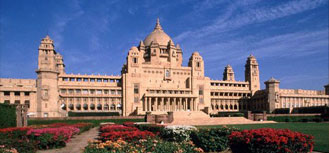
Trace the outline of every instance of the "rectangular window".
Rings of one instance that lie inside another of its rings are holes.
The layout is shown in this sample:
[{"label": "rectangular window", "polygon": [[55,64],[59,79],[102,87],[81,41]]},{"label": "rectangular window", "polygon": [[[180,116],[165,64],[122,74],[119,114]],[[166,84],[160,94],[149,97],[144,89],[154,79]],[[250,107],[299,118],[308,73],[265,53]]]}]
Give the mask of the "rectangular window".
[{"label": "rectangular window", "polygon": [[98,90],[97,89],[96,94],[102,94],[102,90]]},{"label": "rectangular window", "polygon": [[77,80],[76,78],[77,82],[81,82],[82,80],[82,78],[77,78]]},{"label": "rectangular window", "polygon": [[115,90],[111,90],[111,94],[114,95],[115,95],[116,91],[115,93]]},{"label": "rectangular window", "polygon": [[6,104],[10,104],[10,100],[4,100],[5,105]]},{"label": "rectangular window", "polygon": [[4,91],[4,96],[10,96],[10,91]]},{"label": "rectangular window", "polygon": [[97,82],[102,82],[102,79],[97,79]]},{"label": "rectangular window", "polygon": [[91,91],[90,89],[90,94],[94,94],[95,92],[95,90],[93,88]]},{"label": "rectangular window", "polygon": [[27,105],[28,108],[30,108],[30,101],[29,100],[25,100],[24,104]]},{"label": "rectangular window", "polygon": [[138,94],[139,92],[139,85],[138,84],[134,84],[134,94]]},{"label": "rectangular window", "polygon": [[25,97],[26,96],[29,96],[30,94],[30,92],[24,92]]},{"label": "rectangular window", "polygon": [[76,89],[76,93],[79,94],[81,93],[81,89]]},{"label": "rectangular window", "polygon": [[133,59],[133,63],[137,64],[135,63],[137,63],[137,58],[135,56]]},{"label": "rectangular window", "polygon": [[70,89],[68,90],[69,94],[73,94],[74,90],[72,89]]},{"label": "rectangular window", "polygon": [[14,92],[15,97],[16,96],[20,96],[20,92]]},{"label": "rectangular window", "polygon": [[104,94],[108,94],[109,92],[109,90],[104,90]]},{"label": "rectangular window", "polygon": [[83,89],[82,93],[84,94],[88,94],[88,89]]},{"label": "rectangular window", "polygon": [[108,79],[104,79],[103,82],[108,82]]},{"label": "rectangular window", "polygon": [[93,78],[89,80],[91,81],[89,82],[95,82],[95,79]]},{"label": "rectangular window", "polygon": [[14,103],[15,104],[20,104],[20,101],[19,100],[15,100]]},{"label": "rectangular window", "polygon": [[89,79],[88,78],[84,78],[83,81],[85,82],[89,82]]}]

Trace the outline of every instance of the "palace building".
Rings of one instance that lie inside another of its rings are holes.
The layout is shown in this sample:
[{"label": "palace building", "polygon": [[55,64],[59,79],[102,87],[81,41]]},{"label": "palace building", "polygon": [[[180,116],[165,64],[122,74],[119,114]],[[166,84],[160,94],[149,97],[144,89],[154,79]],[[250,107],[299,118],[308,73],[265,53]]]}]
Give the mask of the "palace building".
[{"label": "palace building", "polygon": [[265,82],[266,89],[260,89],[260,79],[259,64],[254,56],[247,57],[245,67],[245,81],[235,81],[233,68],[228,64],[224,69],[223,80],[213,80],[205,75],[204,61],[200,53],[195,52],[189,57],[188,66],[182,66],[182,56],[183,52],[179,45],[174,43],[170,36],[165,33],[158,19],[154,29],[137,47],[131,47],[126,58],[126,63],[122,66],[121,76],[66,74],[63,58],[54,48],[54,43],[48,35],[42,39],[38,51],[38,67],[36,71],[37,79],[16,79],[0,78],[0,103],[25,104],[29,106],[29,115],[33,117],[62,117],[67,116],[68,112],[118,112],[124,116],[145,114],[149,111],[153,114],[162,114],[173,111],[202,111],[208,114],[214,114],[220,112],[234,112],[252,110],[272,112],[280,108],[288,108],[322,106],[329,104],[329,85],[326,85],[323,91],[295,89],[280,89],[278,80],[272,78]]}]

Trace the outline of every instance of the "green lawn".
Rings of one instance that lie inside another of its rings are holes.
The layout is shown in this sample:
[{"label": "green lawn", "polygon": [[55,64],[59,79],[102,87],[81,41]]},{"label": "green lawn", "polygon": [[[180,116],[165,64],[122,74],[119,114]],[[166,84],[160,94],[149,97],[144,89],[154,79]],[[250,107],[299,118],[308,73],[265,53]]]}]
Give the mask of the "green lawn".
[{"label": "green lawn", "polygon": [[121,124],[125,122],[144,122],[144,119],[106,119],[102,120],[28,120],[28,125],[42,125],[56,123],[66,123],[71,124],[85,122],[93,123],[95,125],[93,126],[98,126],[100,123],[105,122],[113,122],[117,124]]},{"label": "green lawn", "polygon": [[[238,125],[229,125],[227,126],[234,127],[241,129],[247,129],[268,128],[274,128],[289,129],[293,131],[297,131],[306,134],[313,135],[315,143],[314,148],[315,151],[327,152],[329,153],[329,123],[278,123],[274,124],[258,124]],[[216,125],[212,126],[201,126],[198,128],[213,128],[220,127],[222,126]]]}]

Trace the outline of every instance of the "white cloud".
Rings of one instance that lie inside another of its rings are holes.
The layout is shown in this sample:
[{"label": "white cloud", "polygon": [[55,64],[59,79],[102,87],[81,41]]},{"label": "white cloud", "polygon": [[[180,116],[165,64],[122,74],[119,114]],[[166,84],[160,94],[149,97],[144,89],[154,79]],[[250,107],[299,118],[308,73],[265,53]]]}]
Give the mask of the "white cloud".
[{"label": "white cloud", "polygon": [[[248,9],[248,7],[245,3],[242,6],[241,3],[234,3],[228,6],[227,12],[222,15],[219,15],[215,21],[210,25],[202,27],[198,30],[194,31],[186,31],[182,33],[174,38],[177,41],[183,41],[187,39],[196,38],[200,39],[209,35],[211,35],[226,32],[235,29],[239,28],[246,25],[268,21],[284,17],[292,15],[313,9],[328,2],[325,0],[303,0],[299,1],[290,1],[286,3],[277,6],[271,7],[265,7],[257,9]],[[232,12],[236,11],[237,9],[242,10],[247,10],[244,12],[242,12],[235,16]],[[247,7],[242,9],[239,7]]]}]

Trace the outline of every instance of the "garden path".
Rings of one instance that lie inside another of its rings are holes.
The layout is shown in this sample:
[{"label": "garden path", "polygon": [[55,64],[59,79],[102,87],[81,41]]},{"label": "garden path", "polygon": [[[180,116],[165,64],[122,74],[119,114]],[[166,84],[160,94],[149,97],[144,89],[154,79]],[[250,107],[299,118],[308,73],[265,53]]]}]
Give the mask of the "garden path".
[{"label": "garden path", "polygon": [[83,133],[79,135],[74,136],[71,140],[71,141],[66,144],[66,147],[62,148],[47,150],[41,150],[36,152],[39,153],[83,153],[84,148],[88,145],[88,141],[91,140],[92,140],[98,137],[98,127],[97,127],[90,129],[90,130]]}]

